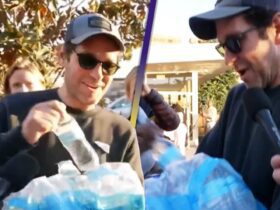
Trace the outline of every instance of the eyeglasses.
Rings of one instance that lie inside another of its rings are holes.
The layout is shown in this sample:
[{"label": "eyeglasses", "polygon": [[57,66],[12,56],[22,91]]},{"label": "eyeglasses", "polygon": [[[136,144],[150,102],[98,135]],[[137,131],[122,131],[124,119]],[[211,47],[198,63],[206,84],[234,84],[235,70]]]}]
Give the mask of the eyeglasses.
[{"label": "eyeglasses", "polygon": [[87,70],[91,70],[97,66],[99,64],[101,64],[102,68],[102,71],[104,75],[111,75],[115,74],[120,67],[116,64],[112,62],[108,61],[103,62],[99,60],[93,55],[89,53],[79,53],[74,50],[73,50],[76,54],[78,58],[79,65],[84,69]]},{"label": "eyeglasses", "polygon": [[225,53],[225,48],[229,50],[231,53],[236,54],[240,53],[242,51],[241,42],[245,37],[247,33],[258,29],[257,27],[252,27],[254,28],[250,28],[247,30],[238,34],[229,36],[227,37],[224,43],[221,43],[216,46],[216,49],[220,55],[224,57]]}]

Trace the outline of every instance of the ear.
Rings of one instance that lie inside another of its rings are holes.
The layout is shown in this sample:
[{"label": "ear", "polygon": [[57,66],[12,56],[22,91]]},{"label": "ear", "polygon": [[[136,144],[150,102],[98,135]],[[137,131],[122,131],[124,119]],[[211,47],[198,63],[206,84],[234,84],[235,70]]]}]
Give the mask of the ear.
[{"label": "ear", "polygon": [[275,29],[275,44],[278,44],[279,46],[280,42],[280,12],[277,12],[274,16],[272,21],[273,23],[273,25]]}]

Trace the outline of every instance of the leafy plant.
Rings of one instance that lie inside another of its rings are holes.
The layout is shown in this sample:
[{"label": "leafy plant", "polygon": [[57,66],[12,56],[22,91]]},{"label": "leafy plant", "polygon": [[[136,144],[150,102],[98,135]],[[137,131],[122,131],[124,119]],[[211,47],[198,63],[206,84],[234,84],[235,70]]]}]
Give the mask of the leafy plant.
[{"label": "leafy plant", "polygon": [[224,105],[228,92],[232,86],[234,86],[238,81],[238,77],[235,72],[231,70],[217,76],[210,80],[209,80],[201,85],[200,84],[199,91],[199,102],[200,106],[205,106],[209,100],[212,100],[214,106],[217,108],[217,109],[219,113],[222,109]]},{"label": "leafy plant", "polygon": [[9,66],[14,62],[17,57],[26,56],[38,65],[48,81],[49,87],[51,87],[57,75],[62,74],[62,69],[57,58],[58,49],[63,42],[66,27],[72,18],[81,14],[92,12],[98,12],[108,17],[113,22],[119,26],[119,30],[126,46],[125,59],[130,58],[132,49],[141,46],[144,34],[144,22],[149,4],[149,0],[117,0],[103,0],[105,1],[91,0],[86,1],[78,0],[0,0],[0,84],[3,84],[3,79]]}]

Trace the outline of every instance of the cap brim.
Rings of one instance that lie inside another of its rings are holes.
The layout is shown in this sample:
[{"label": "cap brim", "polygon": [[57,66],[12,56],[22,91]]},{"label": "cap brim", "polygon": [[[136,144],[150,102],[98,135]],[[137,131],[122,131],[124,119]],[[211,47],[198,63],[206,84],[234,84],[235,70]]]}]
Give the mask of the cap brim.
[{"label": "cap brim", "polygon": [[189,25],[192,31],[198,38],[207,40],[216,38],[217,35],[216,30],[215,21],[217,20],[226,18],[237,15],[245,11],[250,9],[252,7],[246,6],[240,7],[236,7],[230,6],[232,7],[217,7],[213,10],[194,16],[189,19]]},{"label": "cap brim", "polygon": [[95,32],[90,32],[82,35],[82,36],[77,37],[73,39],[71,39],[71,43],[74,44],[80,44],[87,39],[94,36],[102,34],[106,35],[111,38],[116,42],[120,49],[120,51],[124,51],[124,45],[120,38],[114,34],[112,33],[110,33],[106,31],[93,31]]}]

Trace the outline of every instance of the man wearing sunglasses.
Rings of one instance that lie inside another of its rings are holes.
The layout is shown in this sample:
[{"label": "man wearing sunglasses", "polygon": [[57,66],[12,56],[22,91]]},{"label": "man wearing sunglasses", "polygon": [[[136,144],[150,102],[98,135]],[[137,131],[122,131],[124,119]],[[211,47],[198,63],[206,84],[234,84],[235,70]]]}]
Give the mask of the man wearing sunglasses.
[{"label": "man wearing sunglasses", "polygon": [[[64,148],[53,131],[59,128],[60,124],[71,116],[74,117],[84,132],[86,138],[98,154],[100,162],[128,162],[137,173],[140,179],[143,180],[143,176],[141,168],[139,149],[137,141],[136,132],[128,120],[114,113],[101,108],[97,104],[106,92],[111,84],[114,75],[119,68],[118,63],[123,54],[124,46],[118,32],[107,18],[101,15],[92,13],[80,16],[71,21],[67,29],[64,47],[61,53],[61,57],[65,72],[64,84],[60,88],[37,92],[9,96],[2,100],[0,104],[0,165],[4,163],[11,156],[23,149],[36,158],[40,164],[40,171],[37,176],[45,175],[49,176],[57,173],[57,163],[61,161],[71,159],[70,155]],[[9,123],[9,117],[14,114],[19,120],[19,126],[11,126]]]},{"label": "man wearing sunglasses", "polygon": [[224,57],[226,64],[233,68],[240,76],[244,83],[238,85],[231,90],[229,94],[223,111],[215,127],[204,137],[196,152],[203,152],[215,157],[225,158],[242,176],[244,180],[250,188],[256,198],[260,200],[266,207],[274,209],[280,209],[280,196],[278,186],[272,177],[273,170],[270,164],[270,160],[279,150],[266,134],[259,124],[252,121],[248,115],[245,109],[242,98],[245,91],[251,87],[258,87],[263,88],[273,104],[273,116],[278,127],[280,127],[280,111],[279,107],[280,101],[280,12],[280,1],[270,0],[218,0],[213,10],[194,16],[189,19],[190,28],[198,38],[208,40],[217,38],[218,44],[216,48],[219,53]]}]

